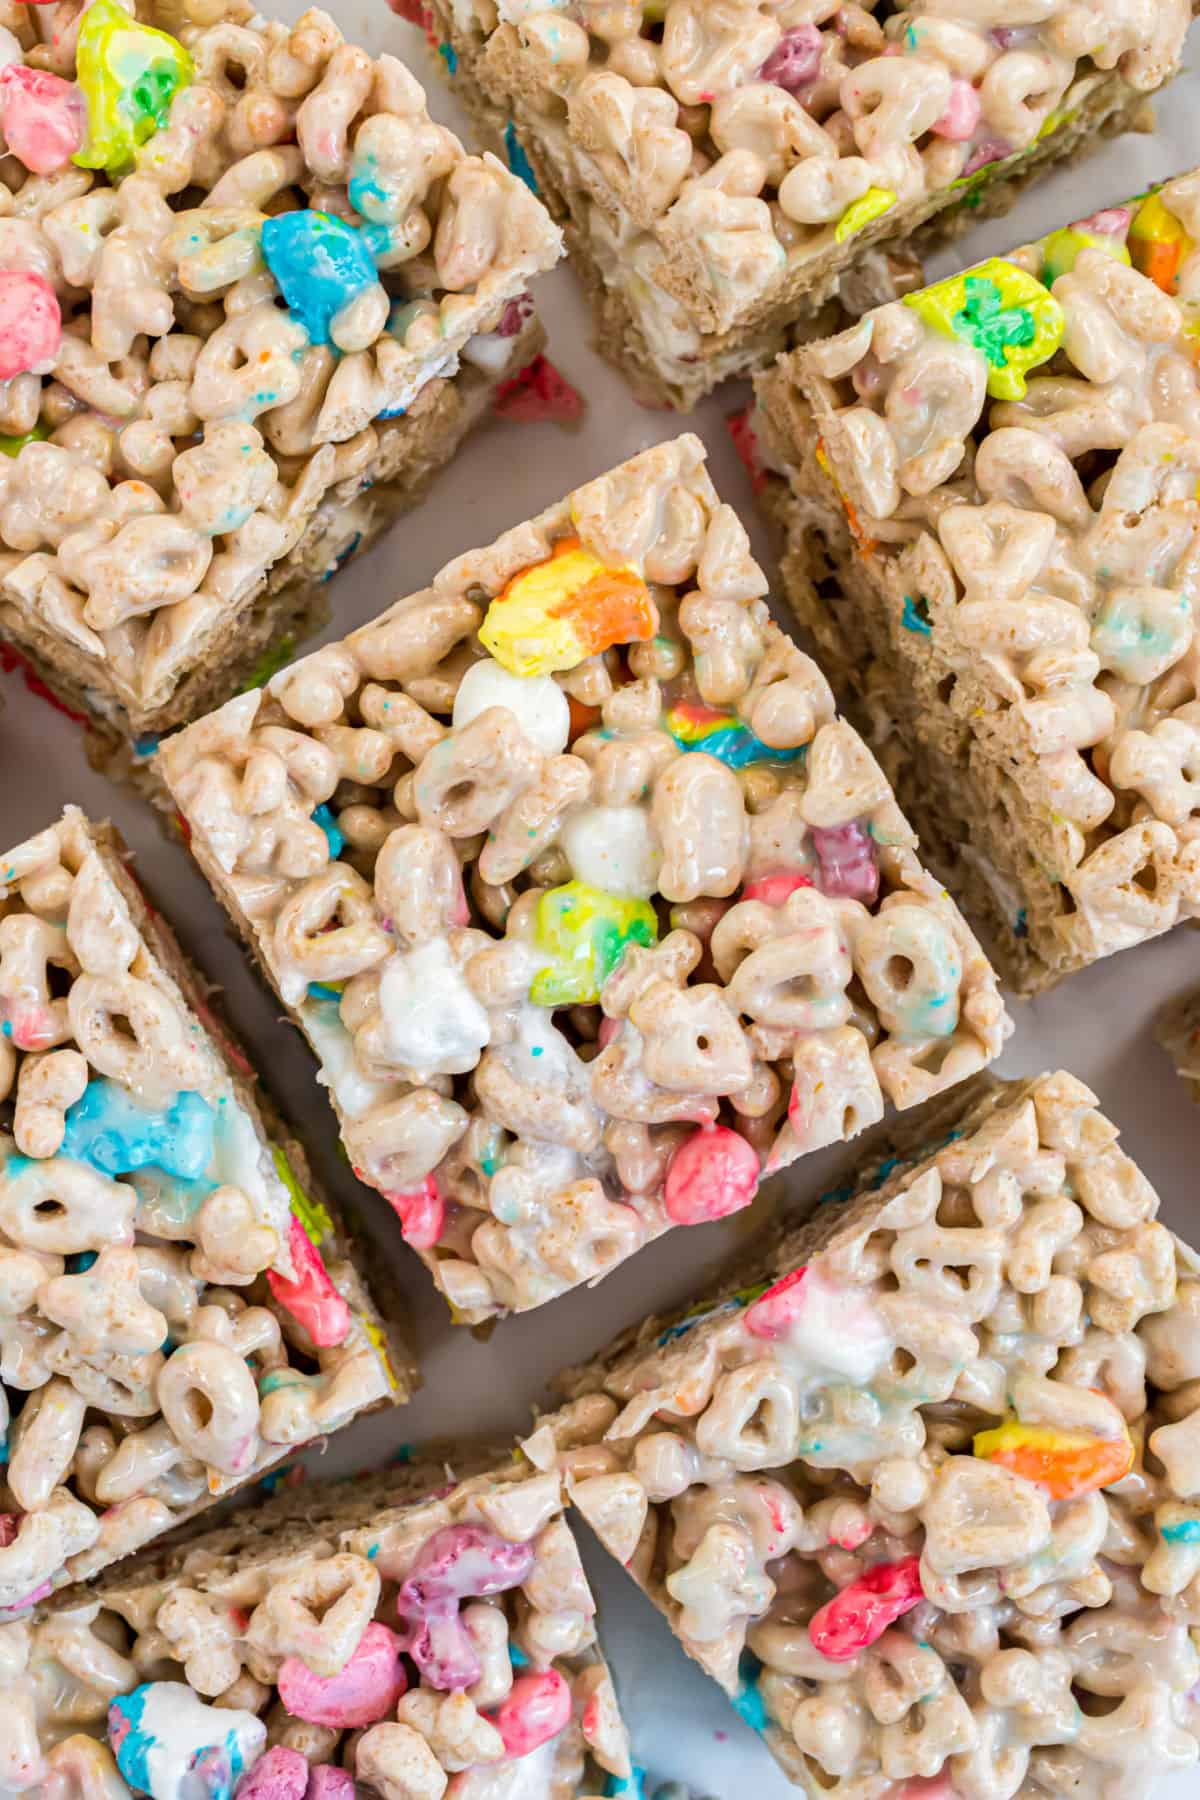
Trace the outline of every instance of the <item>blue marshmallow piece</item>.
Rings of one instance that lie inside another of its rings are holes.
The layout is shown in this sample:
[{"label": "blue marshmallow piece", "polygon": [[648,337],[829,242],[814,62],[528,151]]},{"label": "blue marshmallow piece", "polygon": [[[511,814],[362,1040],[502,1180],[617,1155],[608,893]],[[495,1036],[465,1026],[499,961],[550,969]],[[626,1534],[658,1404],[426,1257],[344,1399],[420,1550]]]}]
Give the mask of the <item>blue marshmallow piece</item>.
[{"label": "blue marshmallow piece", "polygon": [[293,316],[300,322],[314,344],[328,343],[332,319],[362,291],[376,283],[375,265],[361,234],[338,218],[306,208],[266,219],[261,230],[262,254]]},{"label": "blue marshmallow piece", "polygon": [[123,1087],[104,1077],[91,1079],[81,1097],[66,1112],[61,1154],[90,1165],[112,1177],[153,1165],[180,1179],[193,1180],[204,1174],[214,1154],[215,1114],[200,1094],[188,1090],[177,1094],[167,1108],[155,1110],[140,1106]]},{"label": "blue marshmallow piece", "polygon": [[155,1800],[230,1800],[243,1774],[257,1761],[265,1746],[266,1724],[248,1711],[215,1707],[202,1702],[189,1686],[178,1682],[148,1682],[113,1700],[108,1713],[108,1737],[121,1774],[132,1789]]}]

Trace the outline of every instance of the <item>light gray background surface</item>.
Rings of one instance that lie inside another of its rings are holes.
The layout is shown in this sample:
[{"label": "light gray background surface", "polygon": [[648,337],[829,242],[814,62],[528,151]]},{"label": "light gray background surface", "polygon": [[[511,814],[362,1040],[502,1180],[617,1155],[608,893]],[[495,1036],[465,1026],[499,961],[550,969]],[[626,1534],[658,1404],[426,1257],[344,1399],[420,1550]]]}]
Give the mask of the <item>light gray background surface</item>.
[{"label": "light gray background surface", "polygon": [[[740,509],[767,570],[775,565],[723,421],[746,401],[743,389],[729,387],[686,420],[637,407],[619,377],[589,347],[589,319],[577,284],[565,266],[538,283],[535,297],[551,338],[550,355],[589,402],[583,429],[571,435],[552,425],[492,425],[475,437],[418,510],[331,585],[334,616],[325,636],[340,636],[428,578],[448,558],[495,535],[632,454],[687,427],[703,435],[721,495]],[[500,1325],[486,1345],[451,1327],[444,1306],[381,1200],[366,1192],[379,1244],[398,1270],[422,1359],[425,1384],[412,1407],[365,1420],[340,1435],[320,1462],[323,1475],[381,1463],[404,1442],[459,1432],[519,1433],[550,1374],[593,1351],[645,1311],[703,1292],[702,1280],[746,1222],[675,1232],[628,1263],[604,1284]],[[167,840],[144,804],[88,768],[79,730],[8,677],[0,685],[0,848],[21,841],[74,800],[95,817],[112,816],[137,852],[143,877],[196,959],[225,989],[231,1015],[256,1061],[304,1128],[330,1186],[363,1193],[335,1152],[335,1129],[308,1052],[253,974],[183,848]],[[1152,1021],[1159,1006],[1175,992],[1200,984],[1200,934],[1182,930],[1076,976],[1055,994],[1014,1006],[1017,1029],[999,1069],[1010,1076],[1064,1065],[1091,1085],[1162,1196],[1165,1221],[1200,1244],[1200,1117],[1153,1040]],[[679,1779],[723,1800],[784,1800],[797,1794],[719,1692],[674,1646],[664,1622],[594,1544],[584,1546],[638,1759],[658,1780]],[[1200,76],[1189,67],[1159,103],[1156,134],[1126,137],[1032,190],[1006,218],[984,222],[931,266],[939,275],[1087,214],[1200,161]],[[464,123],[418,31],[389,15],[382,0],[325,0],[349,38],[402,55],[427,84],[435,114],[460,130]],[[797,1194],[817,1194],[846,1152],[811,1158],[790,1172]],[[1162,1800],[1199,1800],[1200,1768],[1161,1785]],[[304,0],[278,0],[275,12],[298,17]],[[1192,65],[1200,61],[1200,27],[1188,43]]]}]

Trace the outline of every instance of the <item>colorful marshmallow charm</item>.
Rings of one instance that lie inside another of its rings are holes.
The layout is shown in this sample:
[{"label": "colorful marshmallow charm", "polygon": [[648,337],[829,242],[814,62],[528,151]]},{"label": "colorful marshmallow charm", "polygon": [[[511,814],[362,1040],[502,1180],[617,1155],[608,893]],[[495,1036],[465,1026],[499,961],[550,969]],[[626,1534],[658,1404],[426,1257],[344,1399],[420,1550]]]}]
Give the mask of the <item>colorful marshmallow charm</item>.
[{"label": "colorful marshmallow charm", "polygon": [[1174,294],[1180,268],[1194,247],[1180,220],[1169,210],[1157,194],[1150,194],[1142,201],[1129,228],[1128,247],[1133,266],[1167,294]]},{"label": "colorful marshmallow charm", "polygon": [[273,1296],[307,1332],[315,1346],[328,1347],[344,1342],[351,1329],[351,1310],[331,1280],[320,1254],[294,1213],[289,1219],[289,1247],[296,1276],[290,1280],[273,1269],[267,1270],[267,1280]]},{"label": "colorful marshmallow charm", "polygon": [[808,1625],[809,1639],[820,1654],[832,1661],[847,1661],[879,1639],[895,1620],[912,1610],[924,1597],[919,1574],[919,1557],[912,1555],[893,1563],[878,1563],[844,1588],[814,1614]]},{"label": "colorful marshmallow charm", "polygon": [[857,200],[847,207],[838,220],[834,230],[835,242],[842,243],[890,210],[896,204],[897,196],[895,191],[885,188],[872,186]]},{"label": "colorful marshmallow charm", "polygon": [[603,987],[630,943],[648,947],[657,942],[658,920],[652,904],[642,899],[610,894],[577,880],[542,893],[536,909],[535,947],[552,959],[533,976],[529,998],[537,1005],[555,1007],[598,1003]]},{"label": "colorful marshmallow charm", "polygon": [[61,338],[61,310],[53,287],[44,277],[34,272],[19,270],[0,270],[0,379],[4,381],[48,363],[57,351]]},{"label": "colorful marshmallow charm", "polygon": [[502,1739],[506,1754],[512,1758],[523,1758],[560,1733],[571,1719],[572,1699],[570,1686],[556,1668],[521,1675],[514,1682],[509,1694],[497,1710],[494,1721]]},{"label": "colorful marshmallow charm", "polygon": [[457,1691],[472,1686],[480,1678],[481,1666],[476,1649],[459,1616],[460,1601],[508,1591],[528,1578],[535,1556],[529,1543],[512,1542],[483,1526],[459,1524],[441,1528],[421,1549],[397,1596],[397,1612],[409,1628],[403,1644],[428,1684],[443,1691]]},{"label": "colorful marshmallow charm", "polygon": [[675,1151],[668,1166],[664,1186],[664,1208],[675,1224],[690,1225],[725,1217],[749,1205],[757,1189],[760,1171],[758,1154],[737,1131],[721,1126],[700,1127]]},{"label": "colorful marshmallow charm", "polygon": [[304,1721],[341,1730],[362,1728],[392,1714],[408,1685],[398,1636],[382,1623],[370,1622],[350,1658],[335,1676],[320,1678],[297,1655],[285,1658],[276,1677],[279,1697],[288,1714]]},{"label": "colorful marshmallow charm", "polygon": [[182,1180],[196,1180],[205,1173],[214,1152],[215,1114],[200,1094],[186,1090],[177,1094],[166,1108],[155,1110],[139,1105],[121,1085],[105,1077],[92,1077],[80,1098],[66,1111],[62,1153],[112,1176],[124,1175],[152,1165]]},{"label": "colorful marshmallow charm", "polygon": [[79,166],[120,174],[133,164],[136,150],[167,124],[174,95],[192,83],[194,72],[191,57],[181,43],[165,32],[142,24],[114,0],[93,0],[81,19],[75,65],[87,112],[86,143],[71,158]]},{"label": "colorful marshmallow charm", "polygon": [[1067,1500],[1101,1489],[1124,1478],[1134,1464],[1135,1452],[1129,1433],[1107,1439],[1051,1427],[1025,1424],[1013,1416],[999,1426],[976,1434],[973,1441],[975,1456],[996,1463],[1042,1487],[1052,1500]]},{"label": "colorful marshmallow charm", "polygon": [[276,1745],[266,1751],[239,1783],[236,1792],[236,1800],[304,1800],[308,1788],[309,1766],[306,1759],[297,1751]]},{"label": "colorful marshmallow charm", "polygon": [[1026,373],[1049,360],[1062,340],[1065,324],[1062,308],[1042,284],[1015,264],[992,258],[959,275],[904,297],[904,301],[931,327],[944,336],[971,344],[983,355],[988,365],[987,392],[996,399],[1017,400],[1024,396]]},{"label": "colorful marshmallow charm", "polygon": [[15,62],[0,70],[0,118],[7,147],[33,174],[50,174],[68,163],[83,142],[86,120],[85,100],[78,86],[52,73]]},{"label": "colorful marshmallow charm", "polygon": [[803,758],[805,746],[778,749],[764,744],[736,714],[710,706],[701,700],[680,700],[666,713],[666,728],[682,751],[701,751],[735,769],[761,763],[793,763]]},{"label": "colorful marshmallow charm", "polygon": [[472,665],[463,676],[454,699],[452,723],[455,730],[461,730],[484,711],[497,706],[506,708],[518,721],[527,739],[547,756],[557,755],[565,749],[572,733],[569,703],[566,695],[550,676],[523,677],[513,673],[491,657]]},{"label": "colorful marshmallow charm", "polygon": [[108,1738],[121,1773],[133,1790],[159,1800],[228,1800],[241,1778],[263,1752],[267,1724],[248,1711],[205,1705],[186,1684],[179,1682],[148,1682],[115,1699],[108,1709]]},{"label": "colorful marshmallow charm", "polygon": [[819,885],[823,893],[832,898],[852,898],[869,905],[877,898],[880,878],[873,840],[860,822],[853,821],[843,827],[813,828],[812,837],[818,860],[820,874]]},{"label": "colorful marshmallow charm", "polygon": [[1052,233],[1042,241],[1042,280],[1048,287],[1060,276],[1072,270],[1079,255],[1086,249],[1095,249],[1126,265],[1130,264],[1131,256],[1126,241],[1132,216],[1129,207],[1109,209],[1077,221],[1066,228]]},{"label": "colorful marshmallow charm", "polygon": [[338,218],[306,208],[266,219],[261,230],[262,254],[293,316],[304,327],[314,345],[328,343],[337,316],[363,293],[377,285],[376,267],[361,233]]},{"label": "colorful marshmallow charm", "polygon": [[479,639],[500,665],[520,676],[546,675],[576,667],[580,662],[615,645],[651,640],[658,629],[658,613],[646,584],[633,568],[609,568],[572,537],[557,543],[551,557],[515,575],[489,607]]},{"label": "colorful marshmallow charm", "polygon": [[389,1191],[384,1195],[400,1219],[402,1235],[407,1243],[418,1249],[431,1249],[440,1239],[445,1223],[445,1204],[437,1185],[435,1175],[430,1173],[418,1188],[402,1191]]}]

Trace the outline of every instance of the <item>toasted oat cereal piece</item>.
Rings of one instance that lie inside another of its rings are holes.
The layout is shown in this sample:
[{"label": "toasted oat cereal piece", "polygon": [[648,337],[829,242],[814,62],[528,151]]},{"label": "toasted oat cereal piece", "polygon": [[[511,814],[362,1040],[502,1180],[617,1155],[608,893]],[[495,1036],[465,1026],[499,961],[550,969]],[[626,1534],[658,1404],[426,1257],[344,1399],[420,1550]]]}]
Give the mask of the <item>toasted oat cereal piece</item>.
[{"label": "toasted oat cereal piece", "polygon": [[536,1466],[562,1473],[574,1505],[670,1621],[684,1648],[718,1680],[805,1794],[896,1800],[915,1792],[994,1800],[1074,1795],[1139,1800],[1159,1774],[1197,1761],[1200,1587],[1200,1259],[1154,1218],[1159,1201],[1082,1084],[1061,1071],[1019,1083],[980,1078],[908,1122],[908,1142],[831,1194],[807,1225],[782,1226],[703,1303],[674,1318],[649,1319],[559,1384],[570,1400],[524,1444]]},{"label": "toasted oat cereal piece", "polygon": [[611,1679],[597,1643],[596,1606],[564,1513],[559,1479],[502,1450],[429,1457],[353,1482],[305,1484],[169,1550],[151,1550],[91,1585],[0,1629],[7,1730],[0,1737],[0,1783],[35,1800],[56,1800],[66,1784],[90,1794],[182,1800],[198,1791],[197,1765],[213,1800],[351,1800],[360,1790],[397,1800],[559,1800],[614,1791],[631,1774],[627,1741]]},{"label": "toasted oat cereal piece", "polygon": [[759,382],[758,448],[779,476],[767,476],[764,498],[788,531],[784,589],[798,617],[814,631],[836,682],[886,741],[880,755],[940,869],[993,939],[1005,975],[1028,992],[1200,913],[1200,735],[1193,600],[1200,554],[1200,397],[1192,339],[1200,285],[1200,174],[1192,173],[871,313],[851,330],[787,357]]},{"label": "toasted oat cereal piece", "polygon": [[330,14],[310,8],[291,26],[263,19],[247,0],[93,0],[89,6],[9,5],[0,98],[7,147],[0,203],[0,637],[61,700],[90,719],[96,750],[124,773],[165,732],[240,690],[326,611],[323,582],[419,495],[505,385],[536,358],[543,341],[527,288],[560,254],[561,234],[539,202],[496,158],[473,156],[427,113],[422,88],[399,60],[348,44]]},{"label": "toasted oat cereal piece", "polygon": [[187,823],[192,851],[320,1059],[354,1169],[389,1199],[459,1317],[472,1321],[538,1304],[603,1275],[665,1229],[724,1216],[750,1203],[761,1174],[873,1124],[887,1099],[904,1108],[974,1073],[997,1054],[1009,1029],[992,971],[952,903],[919,863],[915,839],[870,751],[835,711],[820,669],[771,625],[744,528],[712,488],[699,439],[687,435],[646,452],[443,569],[428,587],[166,742],[156,765]]},{"label": "toasted oat cereal piece", "polygon": [[67,1583],[90,1578],[361,1412],[409,1397],[415,1374],[407,1349],[386,1327],[360,1268],[359,1248],[311,1179],[303,1151],[260,1093],[244,1055],[213,1016],[203,981],[129,875],[118,835],[69,807],[62,820],[0,857],[0,1618],[17,1615]]},{"label": "toasted oat cereal piece", "polygon": [[798,335],[811,336],[823,304],[835,298],[857,312],[921,278],[915,252],[986,212],[1002,211],[1035,174],[1131,125],[1150,94],[1176,70],[1192,8],[1188,0],[1040,0],[1014,8],[1009,0],[912,0],[908,5],[839,4],[837,0],[659,0],[653,5],[551,0],[430,0],[426,7],[457,93],[491,143],[531,180],[565,228],[571,256],[593,299],[599,346],[649,399],[688,408],[720,381],[763,365]]}]

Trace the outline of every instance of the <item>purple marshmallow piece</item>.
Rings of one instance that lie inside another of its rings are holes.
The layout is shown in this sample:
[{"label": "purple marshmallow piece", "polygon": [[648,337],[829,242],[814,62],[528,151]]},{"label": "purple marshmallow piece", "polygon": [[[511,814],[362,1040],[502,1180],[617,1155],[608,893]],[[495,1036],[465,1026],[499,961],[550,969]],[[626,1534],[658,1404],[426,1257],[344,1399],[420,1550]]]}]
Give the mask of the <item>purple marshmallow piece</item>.
[{"label": "purple marshmallow piece", "polygon": [[820,31],[812,24],[803,24],[786,31],[778,44],[759,71],[759,79],[781,87],[794,95],[817,78],[821,68],[822,42]]}]

